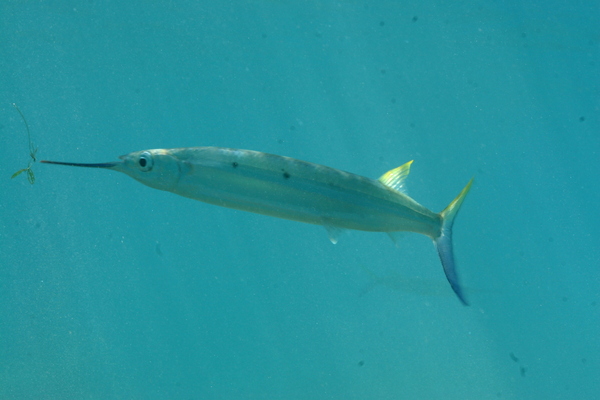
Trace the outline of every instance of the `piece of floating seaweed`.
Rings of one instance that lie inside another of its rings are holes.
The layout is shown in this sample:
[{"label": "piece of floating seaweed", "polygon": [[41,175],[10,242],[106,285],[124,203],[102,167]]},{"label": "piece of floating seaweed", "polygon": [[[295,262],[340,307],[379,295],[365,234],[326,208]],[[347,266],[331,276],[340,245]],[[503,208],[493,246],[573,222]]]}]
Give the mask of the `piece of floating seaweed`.
[{"label": "piece of floating seaweed", "polygon": [[12,103],[12,106],[17,110],[24,122],[26,127],[28,137],[29,149],[31,158],[28,163],[27,167],[17,171],[10,177],[13,179],[21,174],[26,171],[28,180],[30,184],[34,184],[35,180],[35,176],[32,167],[36,160],[36,155],[37,149],[32,142],[29,128],[28,124],[24,115],[15,103]]}]

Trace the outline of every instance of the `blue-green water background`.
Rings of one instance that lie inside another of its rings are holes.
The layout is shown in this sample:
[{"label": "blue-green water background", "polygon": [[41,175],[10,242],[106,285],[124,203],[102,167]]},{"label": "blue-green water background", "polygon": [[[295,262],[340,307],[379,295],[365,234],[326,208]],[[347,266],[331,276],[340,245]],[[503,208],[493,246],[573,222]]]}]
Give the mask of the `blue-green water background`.
[{"label": "blue-green water background", "polygon": [[[139,1],[2,1],[0,15],[0,399],[600,399],[600,286],[599,201],[600,150],[599,7],[597,1],[549,2],[463,2],[327,1],[149,2]],[[215,207],[145,187],[126,176],[112,172],[34,164],[36,183],[31,186],[23,175],[11,181],[11,174],[28,164],[26,128],[12,104],[16,102],[27,118],[40,159],[85,162],[113,161],[121,154],[144,149],[198,146],[240,147],[290,156],[373,177],[414,158],[408,193],[435,212],[445,208],[473,175],[476,182],[455,224],[454,238],[459,268],[472,307],[463,307],[449,289],[430,239],[410,234],[395,247],[385,235],[350,231],[333,247],[322,228]]]}]

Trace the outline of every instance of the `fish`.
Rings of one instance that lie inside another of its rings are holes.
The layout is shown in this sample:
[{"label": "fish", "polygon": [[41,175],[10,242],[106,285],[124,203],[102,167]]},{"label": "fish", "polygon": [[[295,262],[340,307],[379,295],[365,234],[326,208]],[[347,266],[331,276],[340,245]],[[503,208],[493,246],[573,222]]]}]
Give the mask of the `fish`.
[{"label": "fish", "polygon": [[441,213],[436,213],[419,204],[406,194],[406,181],[413,160],[385,173],[377,179],[373,179],[337,169],[288,157],[255,151],[220,147],[191,147],[185,148],[143,150],[120,156],[120,161],[101,163],[77,163],[42,160],[41,163],[112,170],[124,173],[147,186],[210,204],[324,227],[332,243],[336,243],[345,230],[354,230],[386,233],[395,241],[401,232],[413,232],[429,237],[437,250],[446,277],[453,291],[464,306],[469,304],[460,284],[453,252],[452,229],[455,218],[473,183],[473,177],[453,201]]}]

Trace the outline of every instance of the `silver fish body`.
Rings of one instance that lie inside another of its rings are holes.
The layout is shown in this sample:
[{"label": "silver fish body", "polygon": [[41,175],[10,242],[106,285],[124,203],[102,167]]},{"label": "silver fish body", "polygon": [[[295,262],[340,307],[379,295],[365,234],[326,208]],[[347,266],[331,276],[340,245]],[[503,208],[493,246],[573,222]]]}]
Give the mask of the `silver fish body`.
[{"label": "silver fish body", "polygon": [[346,229],[380,232],[391,234],[403,231],[415,232],[430,237],[435,243],[448,279],[462,303],[467,304],[456,275],[452,250],[451,229],[454,218],[472,183],[472,179],[455,200],[441,213],[434,213],[421,205],[404,193],[404,182],[409,173],[412,161],[388,172],[376,180],[325,166],[277,155],[248,150],[213,147],[195,147],[189,148],[144,150],[121,156],[121,162],[94,164],[83,164],[41,161],[46,163],[110,169],[125,173],[147,186],[211,204],[310,224],[323,225],[329,233],[330,239],[335,243],[340,232]]}]

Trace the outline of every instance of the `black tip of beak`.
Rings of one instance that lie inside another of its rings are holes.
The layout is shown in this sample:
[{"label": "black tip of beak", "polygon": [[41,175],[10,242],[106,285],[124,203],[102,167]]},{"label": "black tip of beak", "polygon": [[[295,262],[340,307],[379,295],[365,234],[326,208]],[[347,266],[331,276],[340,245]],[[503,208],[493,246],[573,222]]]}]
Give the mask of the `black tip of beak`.
[{"label": "black tip of beak", "polygon": [[60,165],[73,166],[79,167],[96,168],[102,168],[109,169],[114,167],[118,164],[120,163],[116,162],[100,163],[79,163],[61,162],[53,161],[41,160],[40,163],[44,163]]}]

